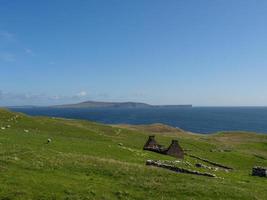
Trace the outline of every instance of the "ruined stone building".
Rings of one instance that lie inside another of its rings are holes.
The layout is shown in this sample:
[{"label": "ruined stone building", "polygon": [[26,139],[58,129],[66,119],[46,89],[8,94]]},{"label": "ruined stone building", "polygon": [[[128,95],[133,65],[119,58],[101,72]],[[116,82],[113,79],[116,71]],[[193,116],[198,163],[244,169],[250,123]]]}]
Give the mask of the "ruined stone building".
[{"label": "ruined stone building", "polygon": [[155,139],[155,136],[149,136],[148,140],[147,140],[146,144],[145,144],[143,149],[146,150],[152,151],[160,153],[166,149],[161,145],[158,144]]},{"label": "ruined stone building", "polygon": [[172,143],[171,144],[166,151],[166,154],[177,158],[182,158],[183,160],[184,156],[184,152],[180,145],[179,144],[177,140],[172,140]]},{"label": "ruined stone building", "polygon": [[156,140],[155,141],[155,136],[149,136],[149,137],[143,148],[145,150],[151,151],[163,154],[169,155],[174,157],[183,159],[184,157],[184,152],[180,145],[179,144],[177,140],[172,140],[172,142],[168,148],[166,148],[162,145],[158,144]]}]

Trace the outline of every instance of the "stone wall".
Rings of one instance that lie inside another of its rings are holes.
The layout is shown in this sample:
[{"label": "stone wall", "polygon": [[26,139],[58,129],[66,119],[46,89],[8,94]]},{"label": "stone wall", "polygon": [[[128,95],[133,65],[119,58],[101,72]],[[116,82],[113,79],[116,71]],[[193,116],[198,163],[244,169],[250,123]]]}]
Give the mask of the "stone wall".
[{"label": "stone wall", "polygon": [[230,167],[214,162],[207,159],[202,158],[194,155],[188,154],[187,155],[191,157],[202,161],[210,164],[214,166],[222,168],[228,170],[234,170],[232,169],[234,168]]},{"label": "stone wall", "polygon": [[267,168],[256,166],[254,168],[253,166],[252,172],[252,176],[267,177]]},{"label": "stone wall", "polygon": [[212,174],[204,172],[204,173],[196,171],[183,168],[178,167],[171,165],[163,163],[159,161],[153,160],[147,160],[145,165],[154,166],[167,169],[175,172],[182,173],[192,174],[197,175],[211,177],[216,177],[216,175],[214,174]]}]

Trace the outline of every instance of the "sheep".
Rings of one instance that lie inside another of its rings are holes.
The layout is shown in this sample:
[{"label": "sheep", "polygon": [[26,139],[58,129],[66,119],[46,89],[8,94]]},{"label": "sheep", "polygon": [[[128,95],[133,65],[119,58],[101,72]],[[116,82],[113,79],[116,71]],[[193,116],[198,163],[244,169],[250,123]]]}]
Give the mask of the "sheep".
[{"label": "sheep", "polygon": [[49,137],[47,140],[47,144],[51,143],[52,141]]}]

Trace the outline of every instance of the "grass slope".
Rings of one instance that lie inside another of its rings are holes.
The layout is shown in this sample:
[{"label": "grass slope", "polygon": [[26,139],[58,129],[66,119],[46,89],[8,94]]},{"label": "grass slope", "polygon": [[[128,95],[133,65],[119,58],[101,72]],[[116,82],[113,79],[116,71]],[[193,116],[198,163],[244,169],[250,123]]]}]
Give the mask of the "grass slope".
[{"label": "grass slope", "polygon": [[[60,119],[41,117],[30,117],[22,114],[12,113],[6,110],[0,110],[0,127],[10,127],[0,131],[0,199],[97,199],[194,199],[267,199],[266,184],[267,186],[267,178],[251,177],[251,168],[255,165],[267,166],[267,136],[253,133],[220,133],[208,136],[184,133],[179,130],[167,129],[167,134],[163,132],[160,134],[156,131],[158,141],[163,144],[168,145],[171,139],[178,138],[183,148],[188,150],[192,154],[233,167],[233,171],[226,172],[222,170],[215,171],[211,170],[197,169],[215,174],[221,178],[213,178],[184,174],[179,174],[163,169],[145,166],[146,159],[174,160],[174,158],[142,150],[143,145],[151,131],[155,130],[151,126],[147,129],[142,126],[138,128],[114,127],[85,121]],[[193,164],[199,162],[187,156],[185,160]],[[51,144],[46,143],[48,138],[52,139]],[[160,129],[158,123],[156,129],[166,130],[166,127]],[[193,166],[188,167],[197,170]]]}]

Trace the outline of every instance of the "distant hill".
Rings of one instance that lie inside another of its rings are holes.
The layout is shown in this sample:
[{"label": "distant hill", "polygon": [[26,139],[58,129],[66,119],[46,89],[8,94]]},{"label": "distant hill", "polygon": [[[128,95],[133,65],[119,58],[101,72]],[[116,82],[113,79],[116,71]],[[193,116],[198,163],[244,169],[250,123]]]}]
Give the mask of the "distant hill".
[{"label": "distant hill", "polygon": [[154,108],[171,107],[192,107],[192,105],[152,105],[144,103],[134,102],[107,102],[89,101],[85,101],[87,102],[83,102],[75,104],[59,105],[53,106],[51,107],[58,108]]}]

